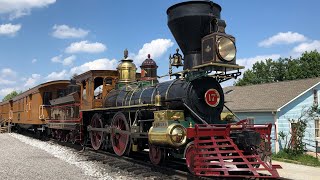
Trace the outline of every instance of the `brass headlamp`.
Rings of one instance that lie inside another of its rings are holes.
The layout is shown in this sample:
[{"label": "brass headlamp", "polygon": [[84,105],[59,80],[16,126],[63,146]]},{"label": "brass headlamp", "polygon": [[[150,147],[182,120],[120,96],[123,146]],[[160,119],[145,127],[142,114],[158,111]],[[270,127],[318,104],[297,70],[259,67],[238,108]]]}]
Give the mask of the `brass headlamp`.
[{"label": "brass headlamp", "polygon": [[226,61],[230,61],[234,60],[234,59],[236,55],[236,47],[234,43],[230,38],[224,37],[220,37],[217,42],[217,46],[218,56],[222,59]]}]

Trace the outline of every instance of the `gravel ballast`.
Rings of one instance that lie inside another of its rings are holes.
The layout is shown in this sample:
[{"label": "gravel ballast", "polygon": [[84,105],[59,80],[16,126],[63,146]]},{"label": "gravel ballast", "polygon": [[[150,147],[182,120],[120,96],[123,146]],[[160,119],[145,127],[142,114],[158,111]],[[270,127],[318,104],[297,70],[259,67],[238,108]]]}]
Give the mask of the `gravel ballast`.
[{"label": "gravel ballast", "polygon": [[125,174],[118,170],[112,170],[107,166],[102,167],[101,163],[93,161],[87,161],[85,157],[81,156],[76,150],[55,144],[51,142],[46,142],[35,139],[18,134],[13,133],[9,134],[0,134],[0,175],[1,179],[22,179],[26,180],[45,179],[56,180],[75,179],[79,180],[86,179],[126,179]]}]

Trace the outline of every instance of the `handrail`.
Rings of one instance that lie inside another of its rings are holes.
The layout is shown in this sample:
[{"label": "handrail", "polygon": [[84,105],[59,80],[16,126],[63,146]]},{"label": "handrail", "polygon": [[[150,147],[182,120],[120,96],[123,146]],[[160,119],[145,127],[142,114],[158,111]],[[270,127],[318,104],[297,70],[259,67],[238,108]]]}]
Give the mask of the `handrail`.
[{"label": "handrail", "polygon": [[13,118],[13,111],[11,109],[9,112],[9,120],[12,120]]},{"label": "handrail", "polygon": [[49,107],[51,105],[45,105],[41,104],[43,105],[39,105],[39,119],[41,120],[45,119],[44,110],[45,107]]},{"label": "handrail", "polygon": [[38,110],[39,114],[39,118],[40,120],[44,119],[43,108],[44,110],[44,105],[39,105],[39,112]]}]

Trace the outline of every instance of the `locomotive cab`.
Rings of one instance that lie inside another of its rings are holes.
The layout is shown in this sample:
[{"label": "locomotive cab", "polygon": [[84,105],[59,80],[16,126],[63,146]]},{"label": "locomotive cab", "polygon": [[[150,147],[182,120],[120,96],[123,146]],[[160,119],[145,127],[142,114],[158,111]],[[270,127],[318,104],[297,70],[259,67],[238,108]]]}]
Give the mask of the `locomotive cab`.
[{"label": "locomotive cab", "polygon": [[97,108],[101,108],[103,103],[103,100],[110,91],[115,88],[116,82],[117,82],[118,72],[114,70],[91,70],[84,73],[74,77],[77,82],[77,83],[81,84],[81,89],[80,91],[82,95],[80,98],[81,98],[81,109],[84,110]]}]

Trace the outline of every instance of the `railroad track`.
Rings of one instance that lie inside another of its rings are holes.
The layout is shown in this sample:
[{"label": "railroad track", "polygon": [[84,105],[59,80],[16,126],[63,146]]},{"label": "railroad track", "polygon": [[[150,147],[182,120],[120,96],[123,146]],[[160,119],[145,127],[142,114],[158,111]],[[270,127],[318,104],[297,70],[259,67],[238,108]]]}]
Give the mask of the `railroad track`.
[{"label": "railroad track", "polygon": [[86,147],[83,151],[82,146],[75,144],[68,143],[59,141],[55,139],[51,139],[49,140],[60,145],[75,149],[79,151],[82,156],[86,157],[87,161],[94,161],[101,162],[103,168],[103,165],[109,166],[113,168],[129,172],[125,175],[131,178],[135,178],[140,177],[145,179],[164,180],[162,179],[183,180],[189,179],[192,180],[207,180],[218,179],[216,178],[200,177],[192,175],[188,171],[185,163],[178,161],[169,160],[164,164],[160,166],[154,165],[149,161],[149,157],[147,152],[139,153],[131,153],[130,156],[122,156],[120,157],[113,153],[107,151],[101,150],[97,151],[90,147]]},{"label": "railroad track", "polygon": [[[187,172],[186,168],[184,166],[185,170],[179,170],[173,168],[176,167],[183,168],[183,165],[176,162],[173,166],[169,160],[167,164],[166,163],[167,167],[163,166],[156,166],[152,164],[149,160],[148,153],[133,153],[130,157],[124,156],[120,157],[113,153],[107,151],[99,150],[98,151],[94,150],[90,147],[86,147],[85,150],[82,150],[82,146],[78,144],[74,144],[57,140],[52,138],[41,139],[46,141],[72,149],[76,150],[82,156],[84,157],[84,161],[96,161],[102,169],[106,169],[106,171],[116,171],[118,170],[122,172],[125,171],[125,177],[128,177],[128,179],[155,179],[153,180],[172,179],[176,180],[185,179],[196,179],[194,180],[203,179],[209,179],[194,176]],[[23,131],[22,135],[37,139],[32,132]]]},{"label": "railroad track", "polygon": [[131,172],[136,175],[139,175],[143,177],[155,179],[177,179],[175,180],[184,179],[191,179],[200,180],[211,179],[213,178],[208,178],[198,177],[194,176],[187,172],[183,170],[178,170],[175,168],[184,168],[183,165],[176,162],[169,161],[162,166],[156,166],[152,164],[147,159],[149,158],[147,153],[135,153],[128,157],[119,157],[112,153],[100,150],[96,151],[90,148],[81,153],[84,154],[91,154],[90,158],[95,157],[99,158],[90,160],[99,160],[106,164],[110,166]]},{"label": "railroad track", "polygon": [[[156,180],[169,179],[177,180],[184,179],[200,180],[215,179],[244,179],[242,178],[215,178],[201,177],[195,176],[189,173],[187,169],[186,165],[181,159],[180,161],[169,159],[161,166],[156,166],[152,164],[149,160],[148,152],[138,153],[133,153],[129,156],[124,156],[120,157],[113,153],[107,151],[99,150],[97,151],[90,147],[86,147],[85,150],[82,150],[82,146],[78,144],[74,144],[66,142],[62,142],[55,139],[47,139],[44,141],[50,141],[57,144],[73,149],[77,151],[84,157],[86,161],[95,161],[100,163],[102,168],[107,169],[111,171],[117,171],[117,170],[126,172],[125,177],[128,177],[128,179],[152,179]],[[24,135],[35,138],[33,134],[29,133],[22,133]]]}]

